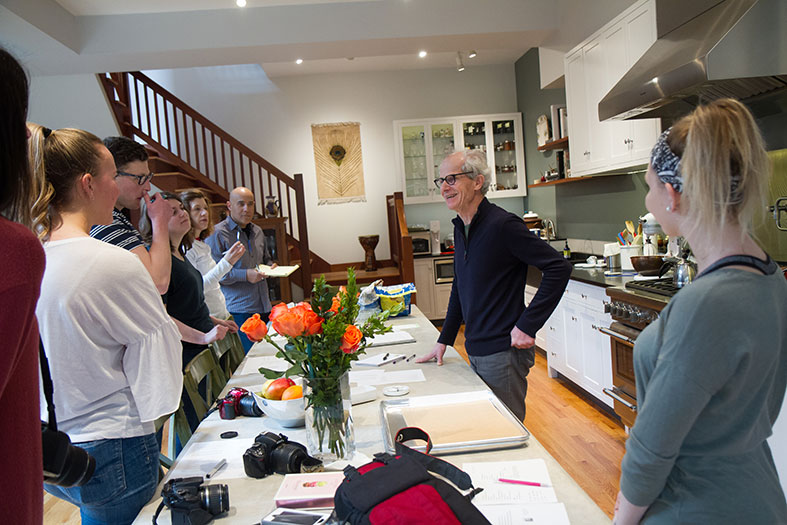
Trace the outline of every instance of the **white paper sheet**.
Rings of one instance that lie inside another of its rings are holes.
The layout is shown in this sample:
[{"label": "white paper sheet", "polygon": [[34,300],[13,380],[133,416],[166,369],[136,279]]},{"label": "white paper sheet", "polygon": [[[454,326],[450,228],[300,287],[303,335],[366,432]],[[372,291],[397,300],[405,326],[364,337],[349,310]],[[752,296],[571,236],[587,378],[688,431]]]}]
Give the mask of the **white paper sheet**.
[{"label": "white paper sheet", "polygon": [[375,386],[379,385],[404,383],[425,381],[425,377],[421,369],[397,370],[392,370],[384,368],[376,368],[371,370],[351,370],[349,379],[351,383]]},{"label": "white paper sheet", "polygon": [[349,375],[349,379],[350,383],[373,385],[379,384],[378,381],[380,381],[385,373],[385,369],[372,369],[370,370],[350,370]]},{"label": "white paper sheet", "polygon": [[397,325],[392,325],[393,330],[396,331],[402,331],[408,329],[418,328],[420,326],[416,323],[409,323],[405,324]]},{"label": "white paper sheet", "polygon": [[244,452],[252,445],[253,441],[236,438],[225,440],[194,443],[191,447],[187,456],[177,463],[170,478],[197,476],[203,476],[212,470],[223,457],[228,462],[210,481],[222,480],[246,477],[242,457]]},{"label": "white paper sheet", "polygon": [[399,344],[415,342],[415,338],[407,332],[402,330],[394,331],[378,335],[371,338],[367,339],[370,347],[377,347],[381,346]]},{"label": "white paper sheet", "polygon": [[354,364],[358,366],[371,367],[377,367],[394,364],[406,358],[408,355],[397,353],[387,353],[383,354],[379,354],[366,357],[355,362]]},{"label": "white paper sheet", "polygon": [[546,503],[544,504],[518,505],[476,505],[482,514],[494,525],[570,525],[564,503]]},{"label": "white paper sheet", "polygon": [[512,504],[557,503],[557,498],[553,487],[536,487],[499,482],[498,478],[516,479],[552,485],[544,459],[532,459],[519,461],[466,463],[462,467],[471,477],[475,486],[483,487],[484,491],[480,493],[473,499],[473,503],[478,505],[487,504]]},{"label": "white paper sheet", "polygon": [[[259,374],[259,368],[263,367],[274,370],[283,372],[290,368],[290,364],[286,360],[278,358],[274,356],[258,356],[254,357],[248,357],[243,365],[235,374],[250,374],[254,373]],[[264,382],[264,379],[260,382]]]}]

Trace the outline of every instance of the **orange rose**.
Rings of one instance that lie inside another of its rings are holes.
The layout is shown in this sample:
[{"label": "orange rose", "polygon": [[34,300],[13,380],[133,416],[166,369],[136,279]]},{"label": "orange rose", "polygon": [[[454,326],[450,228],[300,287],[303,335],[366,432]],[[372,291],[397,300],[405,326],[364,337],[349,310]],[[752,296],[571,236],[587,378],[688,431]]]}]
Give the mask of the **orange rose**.
[{"label": "orange rose", "polygon": [[339,296],[337,295],[332,298],[332,305],[330,309],[328,311],[336,313],[338,313],[340,306],[341,302]]},{"label": "orange rose", "polygon": [[303,302],[296,306],[295,308],[301,307],[300,311],[303,320],[305,333],[304,335],[314,335],[322,332],[322,326],[324,319],[316,314],[312,309],[311,304]]},{"label": "orange rose", "polygon": [[266,323],[262,321],[259,314],[254,314],[245,321],[240,328],[240,329],[251,341],[258,342],[263,340],[268,331]]},{"label": "orange rose", "polygon": [[355,353],[359,348],[363,335],[360,329],[356,326],[351,324],[347,326],[346,330],[342,337],[342,341],[341,348],[344,353],[349,354]]},{"label": "orange rose", "polygon": [[274,306],[273,307],[270,313],[269,318],[272,322],[276,317],[282,313],[286,312],[288,309],[287,305],[284,303],[279,303]]},{"label": "orange rose", "polygon": [[296,307],[283,311],[279,311],[274,319],[271,320],[272,325],[276,332],[282,335],[294,337],[300,336],[304,331],[303,317],[298,309],[297,311]]}]

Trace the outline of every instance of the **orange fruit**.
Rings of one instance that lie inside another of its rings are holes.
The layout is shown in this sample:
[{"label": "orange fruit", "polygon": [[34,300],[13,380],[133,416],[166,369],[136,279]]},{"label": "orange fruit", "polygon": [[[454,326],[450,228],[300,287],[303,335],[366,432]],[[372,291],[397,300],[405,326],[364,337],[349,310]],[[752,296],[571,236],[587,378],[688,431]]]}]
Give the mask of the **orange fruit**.
[{"label": "orange fruit", "polygon": [[283,392],[281,398],[282,401],[287,400],[301,398],[303,394],[302,386],[298,385],[292,385]]}]

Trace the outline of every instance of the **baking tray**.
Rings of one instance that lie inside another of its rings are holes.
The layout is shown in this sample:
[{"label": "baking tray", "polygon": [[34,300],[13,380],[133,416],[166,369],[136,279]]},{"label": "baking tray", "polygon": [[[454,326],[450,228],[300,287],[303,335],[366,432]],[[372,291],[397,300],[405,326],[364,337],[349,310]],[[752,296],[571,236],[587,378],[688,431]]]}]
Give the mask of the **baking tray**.
[{"label": "baking tray", "polygon": [[[489,389],[471,392],[412,397],[394,400],[385,400],[380,403],[380,414],[385,450],[390,453],[395,453],[394,439],[399,429],[409,426],[417,426],[429,433],[433,444],[431,454],[438,455],[517,447],[525,445],[530,435],[527,429]],[[425,443],[418,441],[413,441],[412,448],[425,452]]]}]

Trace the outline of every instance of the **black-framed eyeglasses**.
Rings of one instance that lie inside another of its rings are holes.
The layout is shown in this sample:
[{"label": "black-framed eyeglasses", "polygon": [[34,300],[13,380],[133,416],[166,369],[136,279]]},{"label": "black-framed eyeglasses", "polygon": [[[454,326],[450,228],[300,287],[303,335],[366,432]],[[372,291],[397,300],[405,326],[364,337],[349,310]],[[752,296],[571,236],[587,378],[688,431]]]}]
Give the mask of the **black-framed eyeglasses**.
[{"label": "black-framed eyeglasses", "polygon": [[450,174],[445,177],[439,177],[434,179],[434,183],[439,190],[444,182],[448,184],[449,186],[453,186],[456,182],[456,177],[464,175],[470,175],[474,172],[463,172],[454,174]]},{"label": "black-framed eyeglasses", "polygon": [[154,174],[151,172],[146,175],[139,175],[126,172],[117,170],[116,176],[124,176],[136,178],[139,186],[143,185],[149,181],[153,178]]}]

